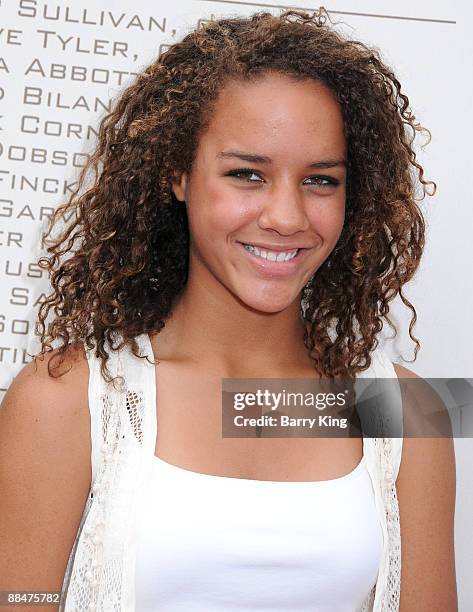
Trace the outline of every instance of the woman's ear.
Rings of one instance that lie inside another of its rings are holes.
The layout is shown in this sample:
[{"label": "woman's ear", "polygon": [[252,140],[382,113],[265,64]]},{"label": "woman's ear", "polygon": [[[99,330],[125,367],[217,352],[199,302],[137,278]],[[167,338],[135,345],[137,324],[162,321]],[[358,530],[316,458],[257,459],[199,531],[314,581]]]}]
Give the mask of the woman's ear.
[{"label": "woman's ear", "polygon": [[173,192],[178,201],[185,202],[185,196],[187,184],[188,176],[186,172],[184,172],[179,176],[175,174],[173,179],[171,183]]}]

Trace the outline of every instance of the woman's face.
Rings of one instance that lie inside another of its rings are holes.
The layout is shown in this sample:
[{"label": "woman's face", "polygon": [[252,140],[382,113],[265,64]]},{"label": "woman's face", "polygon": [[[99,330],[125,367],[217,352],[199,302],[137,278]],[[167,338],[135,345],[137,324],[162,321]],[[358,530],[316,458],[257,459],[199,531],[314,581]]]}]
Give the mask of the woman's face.
[{"label": "woman's face", "polygon": [[[280,73],[267,73],[255,82],[230,81],[220,92],[208,128],[200,138],[193,167],[173,183],[173,191],[178,200],[186,202],[190,235],[190,276],[205,283],[208,290],[226,288],[248,306],[264,312],[279,312],[300,299],[300,293],[306,283],[332,251],[341,233],[345,217],[346,147],[341,109],[333,91],[315,80],[296,81]],[[270,261],[292,253],[299,247],[298,256],[288,261]],[[248,252],[242,244],[259,246],[259,251]]]}]

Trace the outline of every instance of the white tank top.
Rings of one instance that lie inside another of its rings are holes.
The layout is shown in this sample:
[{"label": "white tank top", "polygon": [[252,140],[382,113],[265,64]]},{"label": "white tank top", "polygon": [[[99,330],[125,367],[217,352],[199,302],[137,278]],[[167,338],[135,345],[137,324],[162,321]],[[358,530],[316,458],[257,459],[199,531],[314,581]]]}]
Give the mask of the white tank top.
[{"label": "white tank top", "polygon": [[375,505],[373,489],[364,458],[352,472],[339,478],[321,481],[277,481],[244,479],[198,473],[179,467],[153,456],[152,479],[148,486],[138,541],[135,582],[136,612],[356,612],[376,582],[383,548],[383,536]]}]

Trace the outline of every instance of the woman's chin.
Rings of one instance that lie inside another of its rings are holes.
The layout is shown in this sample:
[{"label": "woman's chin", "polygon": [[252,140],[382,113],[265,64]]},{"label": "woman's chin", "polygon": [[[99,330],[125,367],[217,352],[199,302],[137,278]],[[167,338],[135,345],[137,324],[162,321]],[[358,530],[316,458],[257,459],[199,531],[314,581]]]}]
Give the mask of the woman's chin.
[{"label": "woman's chin", "polygon": [[276,313],[281,312],[293,305],[295,300],[299,300],[300,293],[288,292],[278,292],[273,290],[273,291],[262,292],[260,295],[253,291],[242,291],[237,293],[240,302],[255,311],[270,313]]}]

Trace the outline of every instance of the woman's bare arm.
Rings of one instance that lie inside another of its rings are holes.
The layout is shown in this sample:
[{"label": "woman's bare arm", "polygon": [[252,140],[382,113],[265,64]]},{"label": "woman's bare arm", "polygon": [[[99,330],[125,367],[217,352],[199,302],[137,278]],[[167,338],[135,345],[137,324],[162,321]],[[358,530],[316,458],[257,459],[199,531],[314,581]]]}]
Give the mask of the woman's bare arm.
[{"label": "woman's bare arm", "polygon": [[[458,611],[454,546],[454,521],[456,490],[456,470],[453,437],[404,437],[402,457],[397,483],[397,490],[400,513],[401,541],[401,587],[400,612],[454,612]],[[414,424],[420,416],[419,411],[420,406],[435,407],[443,417],[448,416],[445,406],[436,392],[424,381],[413,372],[399,365],[394,364],[398,378],[416,378],[415,394],[420,403],[417,408],[408,395],[403,395],[404,420],[408,423],[408,431],[414,431]]]},{"label": "woman's bare arm", "polygon": [[[81,350],[71,349],[67,358],[72,370],[55,380],[48,375],[47,364],[51,353],[42,361],[26,365],[12,382],[0,407],[0,591],[60,591],[68,559],[90,488],[91,470],[90,421],[87,396],[88,378],[88,366]],[[58,607],[35,606],[34,610],[51,612]],[[31,610],[31,606],[14,607],[17,612]]]}]

